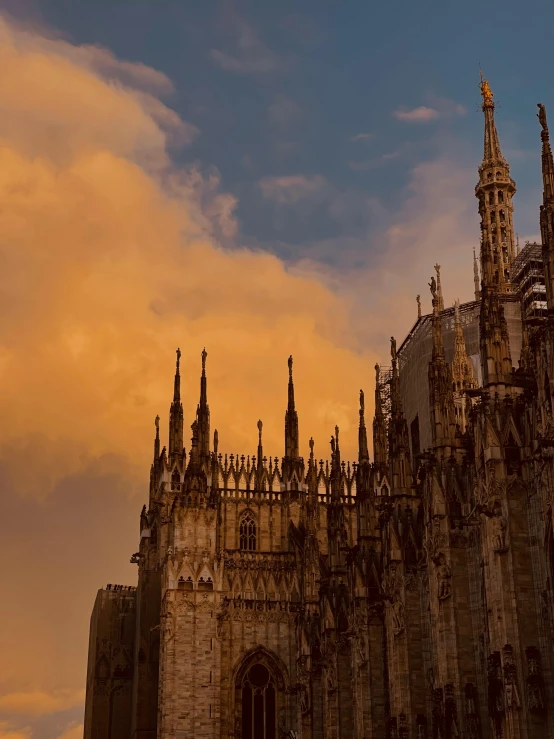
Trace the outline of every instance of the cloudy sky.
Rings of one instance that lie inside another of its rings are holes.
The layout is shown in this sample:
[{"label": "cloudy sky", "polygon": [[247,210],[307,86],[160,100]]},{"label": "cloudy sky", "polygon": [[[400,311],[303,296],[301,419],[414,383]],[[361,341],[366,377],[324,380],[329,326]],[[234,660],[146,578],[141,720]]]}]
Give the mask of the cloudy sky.
[{"label": "cloudy sky", "polygon": [[503,3],[390,0],[386,3],[320,0],[233,2],[169,0],[0,0],[0,493],[4,523],[0,543],[0,739],[77,739],[81,738],[88,621],[96,590],[108,582],[135,583],[136,571],[128,563],[137,543],[139,513],[146,496],[155,414],[166,428],[176,346],[182,350],[185,421],[188,431],[198,396],[201,349],[208,350],[209,401],[223,451],[253,454],[257,443],[256,420],[263,419],[266,452],[281,455],[288,355],[293,353],[303,452],[312,434],[321,457],[336,423],[347,457],[355,454],[358,390],[373,394],[373,363],[386,360],[390,334],[401,340],[416,318],[416,293],[429,310],[428,281],[435,261],[441,263],[446,304],[472,296],[472,248],[478,245],[477,205],[473,193],[482,147],[482,116],[479,110],[479,63],[495,91],[500,141],[518,186],[514,224],[523,241],[538,234],[540,143],[535,104],[540,100],[553,112],[551,36],[554,8],[551,0],[507,0]]}]

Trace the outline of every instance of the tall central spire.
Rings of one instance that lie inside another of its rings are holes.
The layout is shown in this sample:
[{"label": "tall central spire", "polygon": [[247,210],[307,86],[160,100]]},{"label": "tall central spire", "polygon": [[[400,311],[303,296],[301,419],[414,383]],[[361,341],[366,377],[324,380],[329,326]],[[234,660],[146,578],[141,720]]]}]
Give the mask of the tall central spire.
[{"label": "tall central spire", "polygon": [[494,97],[488,82],[481,74],[480,88],[482,99],[481,109],[484,115],[484,152],[482,162],[478,170],[479,178],[475,193],[479,201],[479,212],[481,219],[481,274],[483,287],[497,290],[502,293],[511,293],[510,278],[510,268],[515,255],[515,240],[512,215],[513,211],[512,198],[516,191],[515,183],[511,177],[509,166],[501,151],[494,115],[495,108]]},{"label": "tall central spire", "polygon": [[484,154],[483,161],[500,161],[506,163],[501,152],[499,140],[494,117],[495,104],[493,99],[494,97],[488,81],[484,78],[482,72],[480,74],[480,88],[483,101],[481,107],[485,117],[484,144]]}]

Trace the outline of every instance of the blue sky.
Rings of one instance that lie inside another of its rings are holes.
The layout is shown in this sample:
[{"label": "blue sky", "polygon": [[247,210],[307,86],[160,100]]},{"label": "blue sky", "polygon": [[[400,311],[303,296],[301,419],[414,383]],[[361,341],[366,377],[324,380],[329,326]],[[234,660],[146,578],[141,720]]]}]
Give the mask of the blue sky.
[{"label": "blue sky", "polygon": [[[164,72],[176,86],[164,101],[201,132],[190,146],[173,152],[176,162],[193,162],[220,171],[222,189],[237,196],[242,244],[272,250],[288,261],[308,253],[311,259],[341,266],[340,239],[353,239],[364,260],[380,247],[373,238],[386,227],[405,199],[411,171],[419,163],[445,157],[475,169],[481,156],[482,120],[479,111],[478,71],[480,63],[496,94],[501,141],[519,188],[516,227],[521,233],[536,233],[534,212],[527,206],[537,202],[539,140],[535,116],[536,101],[550,102],[552,68],[550,58],[554,5],[545,1],[493,3],[473,2],[329,2],[325,0],[226,2],[170,0],[39,0],[5,5],[14,14],[45,23],[75,43],[104,45],[120,58],[141,62]],[[260,183],[264,178],[298,176],[324,178],[328,187],[303,203],[278,203],[263,194]],[[394,115],[423,107],[437,111],[436,118],[418,122]],[[332,207],[340,194],[345,202],[337,209]],[[317,246],[331,238],[334,243],[318,250]]]}]

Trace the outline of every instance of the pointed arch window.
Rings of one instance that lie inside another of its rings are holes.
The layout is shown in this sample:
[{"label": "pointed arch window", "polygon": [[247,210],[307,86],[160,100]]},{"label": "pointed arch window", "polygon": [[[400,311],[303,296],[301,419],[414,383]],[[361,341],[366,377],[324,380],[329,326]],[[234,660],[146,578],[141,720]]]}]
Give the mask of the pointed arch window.
[{"label": "pointed arch window", "polygon": [[242,516],[240,521],[239,536],[240,550],[255,551],[257,548],[257,528],[255,519],[251,511],[246,511]]},{"label": "pointed arch window", "polygon": [[498,193],[498,202],[500,203],[504,203],[504,194],[502,190],[499,190]]},{"label": "pointed arch window", "polygon": [[276,697],[275,684],[271,674],[265,665],[257,663],[253,665],[248,671],[243,681],[242,690],[242,739],[276,739]]}]

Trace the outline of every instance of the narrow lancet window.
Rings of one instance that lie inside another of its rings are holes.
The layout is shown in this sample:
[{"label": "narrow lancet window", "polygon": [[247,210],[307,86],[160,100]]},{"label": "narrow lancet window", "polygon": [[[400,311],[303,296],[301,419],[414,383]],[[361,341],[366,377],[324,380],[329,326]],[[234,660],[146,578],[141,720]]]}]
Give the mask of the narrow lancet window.
[{"label": "narrow lancet window", "polygon": [[246,511],[241,518],[239,534],[240,540],[240,550],[256,551],[257,547],[257,529],[255,519],[250,511]]}]

